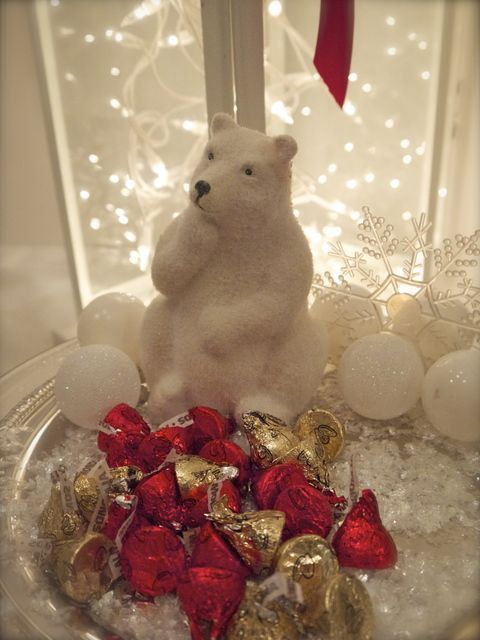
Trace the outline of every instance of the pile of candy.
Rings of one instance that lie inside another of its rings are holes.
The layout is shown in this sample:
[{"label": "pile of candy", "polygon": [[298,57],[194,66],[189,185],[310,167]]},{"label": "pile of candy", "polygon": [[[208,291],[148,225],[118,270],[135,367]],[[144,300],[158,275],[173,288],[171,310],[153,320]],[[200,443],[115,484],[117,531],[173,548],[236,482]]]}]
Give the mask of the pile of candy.
[{"label": "pile of candy", "polygon": [[175,591],[188,617],[193,640],[209,638],[291,640],[310,634],[330,640],[371,638],[374,616],[368,595],[361,582],[339,568],[384,569],[395,565],[397,553],[394,541],[382,524],[373,491],[364,489],[358,499],[351,495],[348,501],[329,487],[328,466],[342,449],[345,435],[342,424],[329,412],[315,408],[300,416],[293,428],[273,416],[254,411],[243,415],[243,425],[250,447],[250,456],[230,438],[236,425],[209,407],[196,407],[153,430],[136,410],[123,403],[110,410],[99,428],[98,447],[104,455],[88,464],[70,480],[63,466],[53,474],[51,495],[39,521],[39,537],[44,544],[49,565],[65,594],[77,603],[89,603],[101,597],[119,577],[126,581],[133,596],[154,603],[163,595]]}]

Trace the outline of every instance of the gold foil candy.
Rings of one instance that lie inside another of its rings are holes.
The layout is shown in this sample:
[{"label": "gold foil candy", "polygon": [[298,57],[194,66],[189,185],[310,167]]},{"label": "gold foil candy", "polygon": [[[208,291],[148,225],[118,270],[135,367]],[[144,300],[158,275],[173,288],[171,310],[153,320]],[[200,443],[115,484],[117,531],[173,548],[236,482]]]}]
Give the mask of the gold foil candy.
[{"label": "gold foil candy", "polygon": [[226,496],[213,505],[211,514],[206,515],[221,532],[225,534],[244,561],[255,573],[260,574],[269,569],[279,546],[285,521],[285,515],[282,511],[264,510],[236,514],[226,506]]},{"label": "gold foil candy", "polygon": [[39,536],[46,538],[52,538],[59,541],[64,540],[73,539],[80,536],[85,530],[85,524],[84,520],[80,514],[74,511],[69,511],[64,513],[62,503],[60,487],[56,484],[52,485],[49,499],[43,510],[38,522]]},{"label": "gold foil candy", "polygon": [[301,440],[313,436],[317,444],[323,448],[325,458],[329,463],[338,455],[344,446],[345,438],[345,430],[343,425],[330,411],[314,408],[302,414],[297,420],[295,427],[295,431]]},{"label": "gold foil candy", "polygon": [[196,491],[211,484],[216,481],[235,478],[238,474],[238,468],[231,466],[221,466],[194,455],[180,456],[175,463],[175,470],[178,486],[182,497],[185,498],[195,496]]},{"label": "gold foil candy", "polygon": [[302,440],[288,455],[282,462],[296,462],[302,466],[305,475],[309,482],[315,486],[329,486],[329,475],[327,463],[324,450],[321,444],[316,440],[314,436],[310,435]]},{"label": "gold foil candy", "polygon": [[83,516],[89,521],[96,507],[100,494],[98,484],[95,477],[80,473],[76,476],[73,485],[75,497],[79,508]]},{"label": "gold foil candy", "polygon": [[339,567],[338,562],[335,554],[328,543],[321,536],[310,534],[293,537],[282,544],[277,553],[275,564],[275,570],[289,575],[294,581],[300,584],[303,593],[305,610],[304,619],[306,626],[315,627],[318,622],[317,618],[324,612],[322,608],[318,612],[318,601],[321,591],[332,577],[338,574]]},{"label": "gold foil candy", "polygon": [[277,603],[273,603],[267,607],[262,604],[263,597],[261,585],[249,582],[246,587],[245,596],[230,623],[227,634],[227,640],[297,640],[301,635],[293,617]]},{"label": "gold foil candy", "polygon": [[256,411],[244,413],[242,417],[246,433],[250,446],[252,460],[259,468],[267,468],[280,462],[290,461],[288,455],[299,443],[299,438],[287,424],[274,416]]},{"label": "gold foil candy", "polygon": [[356,578],[340,572],[330,580],[323,591],[322,597],[318,599],[319,611],[317,617],[318,623],[316,628],[321,634],[322,639],[329,640],[370,640],[372,636],[374,620],[372,604],[368,592],[361,582]]},{"label": "gold foil candy", "polygon": [[112,582],[113,578],[108,562],[111,554],[115,548],[114,543],[105,536],[98,533],[90,533],[80,540],[61,542],[54,546],[52,557],[52,567],[60,583],[63,592],[74,601],[80,603],[88,603],[101,597],[109,588]]},{"label": "gold foil candy", "polygon": [[144,474],[140,468],[134,465],[130,465],[128,466],[123,466],[110,468],[109,472],[110,476],[110,492],[114,495],[124,494],[132,490],[143,478]]}]

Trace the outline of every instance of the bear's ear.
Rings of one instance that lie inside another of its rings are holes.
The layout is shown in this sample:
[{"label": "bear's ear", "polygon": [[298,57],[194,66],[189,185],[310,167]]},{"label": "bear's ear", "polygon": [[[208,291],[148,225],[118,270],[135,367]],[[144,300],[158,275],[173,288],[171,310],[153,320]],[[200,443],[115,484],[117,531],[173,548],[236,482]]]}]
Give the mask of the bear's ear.
[{"label": "bear's ear", "polygon": [[280,135],[273,138],[276,150],[278,155],[281,160],[286,161],[290,161],[294,157],[297,152],[297,145],[296,140],[292,137],[288,135]]},{"label": "bear's ear", "polygon": [[221,131],[237,127],[235,120],[229,115],[225,113],[217,113],[212,117],[211,129],[211,133],[215,134]]}]

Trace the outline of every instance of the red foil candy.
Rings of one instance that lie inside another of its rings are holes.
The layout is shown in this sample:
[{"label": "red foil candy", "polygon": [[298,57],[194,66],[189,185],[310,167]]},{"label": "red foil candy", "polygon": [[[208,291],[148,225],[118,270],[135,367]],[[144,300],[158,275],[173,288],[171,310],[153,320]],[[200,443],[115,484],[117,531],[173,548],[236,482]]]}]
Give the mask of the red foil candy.
[{"label": "red foil candy", "polygon": [[194,545],[191,557],[191,566],[215,567],[234,571],[246,579],[251,573],[251,571],[232,547],[210,522],[206,522],[201,528],[195,538]]},{"label": "red foil candy", "polygon": [[[136,410],[127,404],[123,403],[117,405],[107,413],[103,422],[110,426],[118,432],[134,435],[135,434],[141,436],[140,440],[150,433],[150,427]],[[107,434],[100,431],[98,434],[97,441],[98,446],[101,451],[107,451],[110,443],[118,434]]]},{"label": "red foil candy", "polygon": [[109,506],[106,520],[100,532],[112,540],[115,540],[116,535],[120,527],[129,516],[131,512],[131,510],[120,505],[113,501]]},{"label": "red foil candy", "polygon": [[184,510],[180,503],[177,485],[175,475],[172,469],[167,468],[141,481],[133,493],[138,497],[137,514],[144,517],[154,524],[159,524],[181,530],[184,519]]},{"label": "red foil candy", "polygon": [[294,536],[305,534],[316,534],[325,538],[330,531],[333,524],[332,509],[328,500],[321,492],[307,484],[305,485],[297,485],[284,489],[277,498],[274,505],[274,509],[285,513],[285,523],[282,536],[284,540]]},{"label": "red foil candy", "polygon": [[192,453],[198,453],[204,445],[211,440],[218,439],[222,439],[227,437],[229,428],[229,424],[227,419],[214,409],[207,407],[200,406],[189,409],[189,412],[194,420],[193,424],[187,427],[192,435]]},{"label": "red foil candy", "polygon": [[232,481],[240,486],[246,485],[250,477],[250,460],[246,453],[236,444],[228,440],[222,439],[215,439],[205,444],[200,451],[198,455],[203,458],[221,465],[231,465],[236,467],[239,471],[239,475]]},{"label": "red foil candy", "polygon": [[111,440],[107,443],[106,454],[106,461],[109,467],[128,466],[134,465],[139,467],[144,471],[146,470],[138,456],[138,449],[142,441],[146,437],[142,434],[136,433],[125,433],[121,432],[111,437]]},{"label": "red foil candy", "polygon": [[266,510],[273,509],[276,500],[279,494],[286,488],[295,485],[309,485],[300,466],[292,463],[283,463],[271,467],[263,471],[258,472],[252,479],[251,490],[257,505],[260,510]]},{"label": "red foil candy", "polygon": [[128,530],[120,554],[120,558],[123,575],[132,587],[141,594],[154,597],[176,590],[180,575],[186,570],[186,553],[182,541],[171,529],[160,526],[144,526]]},{"label": "red foil candy", "polygon": [[[208,503],[208,494],[197,501],[191,500],[184,500],[184,505],[186,512],[184,516],[185,523],[187,527],[194,528],[201,526],[206,522],[205,514],[209,512]],[[236,513],[241,513],[241,497],[239,491],[230,480],[223,480],[219,494],[219,498],[223,496],[227,496],[227,506]]]},{"label": "red foil candy", "polygon": [[171,449],[175,448],[176,452],[180,454],[186,454],[190,452],[192,435],[187,428],[179,427],[167,427],[155,432],[144,438],[139,447],[138,452],[138,456],[147,471],[153,471],[159,467],[164,461]]},{"label": "red foil candy", "polygon": [[393,567],[396,563],[398,554],[393,538],[383,525],[380,516],[376,497],[370,489],[364,489],[359,499],[353,506],[333,538],[332,545],[335,550],[341,566],[365,569],[385,569]]},{"label": "red foil candy", "polygon": [[182,577],[178,584],[177,593],[182,606],[189,619],[192,640],[218,640],[226,630],[229,621],[244,596],[245,586],[245,579],[235,572],[230,570],[213,567],[191,567]]}]

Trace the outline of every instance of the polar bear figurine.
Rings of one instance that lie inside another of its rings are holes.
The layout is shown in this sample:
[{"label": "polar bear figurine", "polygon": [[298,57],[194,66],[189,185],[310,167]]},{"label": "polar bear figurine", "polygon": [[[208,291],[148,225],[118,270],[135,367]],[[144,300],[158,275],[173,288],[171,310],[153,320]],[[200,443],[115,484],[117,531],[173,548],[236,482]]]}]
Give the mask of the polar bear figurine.
[{"label": "polar bear figurine", "polygon": [[155,298],[147,310],[142,332],[141,357],[143,371],[150,389],[149,416],[153,422],[161,422],[195,405],[206,405],[238,418],[244,411],[257,410],[273,414],[289,422],[305,407],[321,379],[327,356],[327,337],[322,328],[310,317],[307,301],[313,275],[312,256],[306,239],[292,211],[291,202],[291,161],[297,150],[296,140],[286,134],[273,137],[239,126],[227,114],[216,114],[212,120],[211,138],[191,179],[188,206],[167,228],[157,243],[152,266],[152,281],[162,295]]}]

